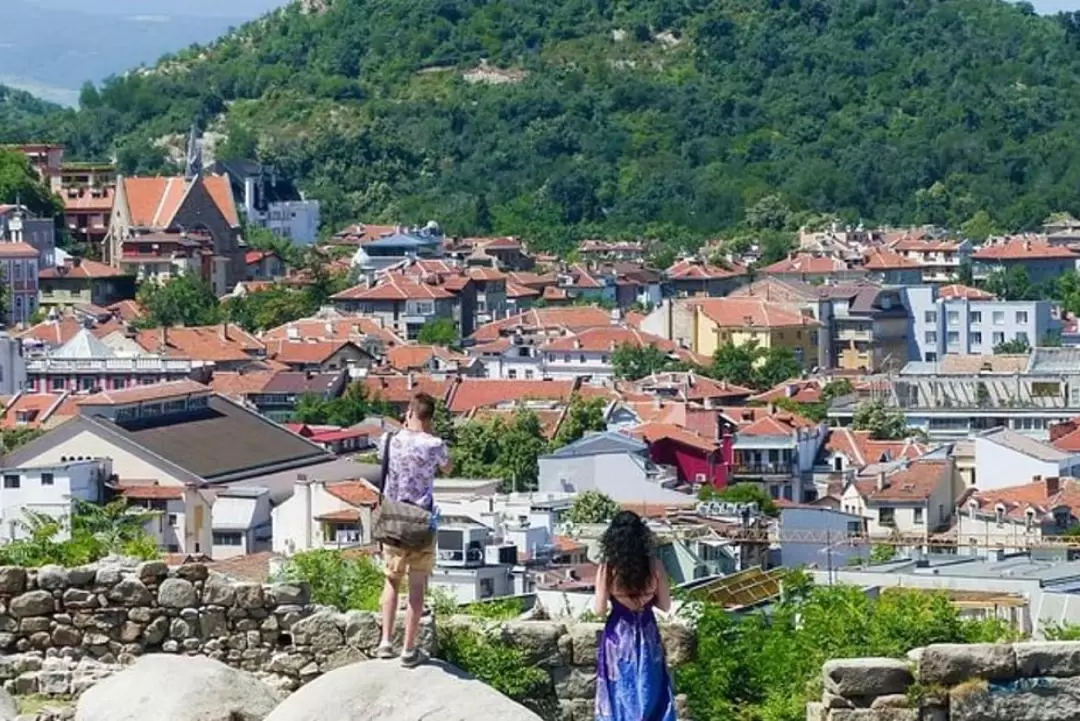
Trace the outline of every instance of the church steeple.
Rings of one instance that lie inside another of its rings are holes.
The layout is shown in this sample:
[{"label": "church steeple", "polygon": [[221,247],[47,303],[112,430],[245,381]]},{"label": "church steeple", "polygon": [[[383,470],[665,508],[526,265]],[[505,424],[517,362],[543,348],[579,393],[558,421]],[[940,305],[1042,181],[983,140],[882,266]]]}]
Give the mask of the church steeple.
[{"label": "church steeple", "polygon": [[186,169],[185,176],[188,181],[192,180],[200,176],[203,170],[202,148],[196,124],[194,122],[191,127],[186,154]]}]

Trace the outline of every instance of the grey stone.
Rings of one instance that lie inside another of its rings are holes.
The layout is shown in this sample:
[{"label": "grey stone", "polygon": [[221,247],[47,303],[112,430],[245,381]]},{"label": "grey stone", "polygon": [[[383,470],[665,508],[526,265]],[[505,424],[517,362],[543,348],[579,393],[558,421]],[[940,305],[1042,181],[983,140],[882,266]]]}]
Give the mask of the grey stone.
[{"label": "grey stone", "polygon": [[584,669],[560,667],[553,669],[552,676],[557,696],[562,699],[589,699],[595,697],[596,679],[595,673]]},{"label": "grey stone", "polygon": [[98,566],[95,573],[94,580],[95,585],[102,587],[110,587],[119,582],[122,576],[123,569],[119,566],[111,565],[106,565],[102,566]]},{"label": "grey stone", "polygon": [[11,721],[16,718],[18,711],[17,704],[10,694],[0,689],[0,721]]},{"label": "grey stone", "polygon": [[[366,651],[377,647],[381,638],[380,624],[374,613],[357,611],[350,611],[345,614],[346,623],[345,630],[345,639],[348,644]],[[285,628],[290,627],[282,623]]]},{"label": "grey stone", "polygon": [[178,618],[174,618],[170,625],[169,636],[174,639],[181,640],[189,637],[193,635],[193,631],[188,621]]},{"label": "grey stone", "polygon": [[696,636],[693,629],[682,623],[666,623],[660,625],[661,635],[665,647],[667,663],[673,667],[681,665],[694,659],[696,654]]},{"label": "grey stone", "polygon": [[86,586],[92,584],[96,578],[96,566],[90,565],[68,568],[68,583],[72,586]]},{"label": "grey stone", "polygon": [[834,694],[845,698],[905,693],[914,680],[907,661],[887,658],[831,659],[823,665],[823,673],[824,689]]},{"label": "grey stone", "polygon": [[846,709],[853,708],[857,705],[853,701],[844,697],[825,690],[822,695],[821,703],[828,709]]},{"label": "grey stone", "polygon": [[151,608],[141,607],[130,608],[128,612],[128,618],[132,621],[144,624],[148,623],[156,616]]},{"label": "grey stone", "polygon": [[509,621],[504,628],[504,640],[511,645],[524,651],[526,655],[526,662],[532,665],[554,666],[559,663],[558,639],[567,632],[564,624],[552,621]]},{"label": "grey stone", "polygon": [[58,626],[52,633],[52,642],[54,646],[79,646],[82,641],[82,633],[76,629],[69,626]]},{"label": "grey stone", "polygon": [[570,634],[572,641],[573,663],[580,666],[595,664],[599,640],[603,630],[603,624],[582,622],[570,625]]},{"label": "grey stone", "polygon": [[152,621],[145,629],[143,641],[149,645],[156,645],[162,643],[169,631],[169,622],[166,617],[160,616]]},{"label": "grey stone", "polygon": [[1052,676],[1059,677],[1080,676],[1080,642],[1034,642],[1014,644],[1018,675],[1026,677]]},{"label": "grey stone", "polygon": [[910,709],[912,705],[909,697],[905,694],[892,694],[888,695],[883,695],[876,698],[871,703],[870,708],[875,709]]},{"label": "grey stone", "polygon": [[13,598],[10,603],[9,608],[11,615],[20,618],[31,616],[49,615],[56,609],[52,593],[42,590],[28,592]]},{"label": "grey stone", "polygon": [[207,605],[230,606],[235,603],[235,590],[232,585],[227,580],[220,577],[212,577],[205,584],[203,590],[203,603]]},{"label": "grey stone", "polygon": [[62,600],[64,607],[71,610],[82,610],[93,609],[98,606],[97,596],[91,592],[87,590],[76,588],[69,588],[63,593]]},{"label": "grey stone", "polygon": [[68,579],[68,572],[66,568],[56,565],[47,565],[38,569],[36,575],[37,584],[40,589],[47,590],[58,590],[66,588],[69,584]]},{"label": "grey stone", "polygon": [[279,696],[253,676],[213,660],[197,656],[172,656],[152,654],[141,658],[133,665],[109,677],[86,691],[78,700],[75,721],[145,721],[152,718],[173,721],[262,721],[280,701]]},{"label": "grey stone", "polygon": [[309,589],[307,585],[302,583],[278,583],[270,586],[267,594],[273,601],[275,605],[284,604],[293,604],[304,605],[309,602]]},{"label": "grey stone", "polygon": [[228,630],[226,616],[223,610],[205,609],[201,612],[199,620],[200,634],[204,639],[218,637],[223,637],[228,635]]},{"label": "grey stone", "polygon": [[209,571],[205,564],[199,563],[191,563],[189,564],[183,564],[177,567],[175,571],[177,578],[184,579],[194,582],[197,581],[205,581],[209,575]]},{"label": "grey stone", "polygon": [[467,719],[498,719],[502,721],[539,721],[539,716],[480,682],[441,662],[433,661],[403,673],[398,662],[367,661],[338,668],[315,679],[289,696],[266,717],[265,721],[372,721],[413,721],[424,718],[460,721]]},{"label": "grey stone", "polygon": [[154,597],[143,582],[133,577],[126,577],[110,589],[106,595],[109,600],[127,606],[148,606]]},{"label": "grey stone", "polygon": [[126,621],[119,627],[118,637],[121,642],[127,644],[135,643],[142,637],[144,629],[142,625],[131,621]]},{"label": "grey stone", "polygon": [[1080,678],[1066,678],[1044,677],[1040,678],[1023,678],[1004,683],[968,682],[953,688],[950,693],[949,714],[950,721],[983,721],[999,719],[1011,721],[1075,721],[1080,715]]},{"label": "grey stone", "polygon": [[19,630],[21,634],[26,634],[50,630],[52,626],[52,621],[47,617],[29,617],[22,619],[19,623]]},{"label": "grey stone", "polygon": [[829,721],[919,721],[918,711],[913,709],[905,709],[889,708],[879,709],[860,708],[856,709],[837,709],[828,712]]},{"label": "grey stone", "polygon": [[[347,646],[330,653],[327,657],[325,661],[320,664],[320,670],[325,673],[331,670],[351,664],[367,660],[363,653],[357,648]],[[245,655],[252,652],[248,651]]]},{"label": "grey stone", "polygon": [[7,566],[0,566],[0,594],[11,595],[22,593],[26,589],[27,577],[26,568]]},{"label": "grey stone", "polygon": [[263,589],[260,584],[248,583],[244,583],[235,585],[236,605],[244,609],[256,609],[262,607],[264,602],[263,593]]},{"label": "grey stone", "polygon": [[1003,680],[1015,678],[1017,670],[1016,654],[1011,644],[936,644],[924,648],[918,667],[918,680],[922,685],[952,686],[972,679]]},{"label": "grey stone", "polygon": [[38,693],[38,674],[30,672],[19,675],[15,680],[14,689],[16,694],[21,695],[32,695]]},{"label": "grey stone", "polygon": [[311,645],[316,651],[328,652],[339,648],[344,642],[342,632],[338,629],[334,612],[324,611],[311,616],[296,623],[291,629],[294,641],[297,645]]},{"label": "grey stone", "polygon": [[162,652],[167,653],[174,654],[179,652],[180,648],[178,640],[170,639],[165,641],[162,645]]},{"label": "grey stone", "polygon": [[158,604],[163,607],[168,608],[180,609],[197,605],[198,597],[192,583],[186,580],[178,578],[168,578],[161,583],[158,589]]},{"label": "grey stone", "polygon": [[162,561],[147,561],[140,564],[136,570],[136,576],[144,582],[158,583],[168,576],[168,567],[166,563]]},{"label": "grey stone", "polygon": [[827,712],[822,703],[814,702],[807,703],[806,721],[827,721]]},{"label": "grey stone", "polygon": [[273,655],[268,665],[269,672],[295,676],[299,675],[300,669],[304,668],[311,660],[309,657],[301,654],[282,652]]}]

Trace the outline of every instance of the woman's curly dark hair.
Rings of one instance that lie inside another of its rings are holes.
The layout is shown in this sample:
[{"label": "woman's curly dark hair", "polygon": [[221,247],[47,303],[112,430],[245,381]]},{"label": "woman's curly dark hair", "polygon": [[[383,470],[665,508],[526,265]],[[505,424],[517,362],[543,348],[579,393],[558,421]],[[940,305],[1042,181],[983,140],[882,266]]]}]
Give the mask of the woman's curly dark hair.
[{"label": "woman's curly dark hair", "polygon": [[621,594],[632,597],[642,596],[649,592],[652,582],[655,547],[653,535],[643,519],[632,511],[622,511],[615,515],[609,526],[600,539],[600,547],[602,558],[607,567],[608,580],[613,583]]}]

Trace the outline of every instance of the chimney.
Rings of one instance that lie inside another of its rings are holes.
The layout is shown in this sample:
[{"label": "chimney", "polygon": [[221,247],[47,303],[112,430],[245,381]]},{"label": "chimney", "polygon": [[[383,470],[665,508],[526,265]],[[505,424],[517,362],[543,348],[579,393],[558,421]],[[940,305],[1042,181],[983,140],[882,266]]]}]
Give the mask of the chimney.
[{"label": "chimney", "polygon": [[407,390],[413,390],[415,383],[415,373],[410,371],[407,376]]},{"label": "chimney", "polygon": [[159,350],[165,350],[168,346],[168,328],[166,325],[162,325],[159,329]]},{"label": "chimney", "polygon": [[876,490],[880,492],[884,490],[887,486],[887,476],[886,472],[882,471],[878,473],[876,481]]},{"label": "chimney", "polygon": [[1058,494],[1060,490],[1060,477],[1047,477],[1045,480],[1045,485],[1046,497],[1049,498]]},{"label": "chimney", "polygon": [[296,481],[296,492],[301,498],[301,507],[303,527],[304,531],[299,546],[299,550],[308,550],[312,548],[313,540],[313,524],[312,493],[311,484],[306,474],[297,474]]},{"label": "chimney", "polygon": [[72,256],[72,266],[78,268],[76,267],[80,267],[82,262],[82,258],[77,256]]}]

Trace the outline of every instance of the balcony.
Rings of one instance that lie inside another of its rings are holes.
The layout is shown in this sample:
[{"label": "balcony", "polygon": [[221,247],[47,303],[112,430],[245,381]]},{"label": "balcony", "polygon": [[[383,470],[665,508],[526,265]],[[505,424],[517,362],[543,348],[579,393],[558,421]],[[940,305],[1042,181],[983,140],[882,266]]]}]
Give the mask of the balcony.
[{"label": "balcony", "polygon": [[792,461],[780,461],[769,463],[737,463],[730,469],[733,476],[764,478],[769,477],[790,477],[797,474],[797,465]]},{"label": "balcony", "polygon": [[72,359],[40,357],[38,358],[27,358],[26,365],[28,373],[156,373],[185,374],[190,372],[194,366],[193,361],[185,359],[146,358],[110,358]]},{"label": "balcony", "polygon": [[835,335],[836,341],[845,343],[850,342],[864,342],[868,343],[873,341],[873,335],[871,329],[867,327],[837,327]]},{"label": "balcony", "polygon": [[91,303],[91,293],[89,289],[77,291],[65,289],[56,289],[47,291],[43,289],[40,295],[41,302],[47,304],[53,303],[57,304],[64,303]]},{"label": "balcony", "polygon": [[440,548],[437,552],[437,558],[440,563],[446,563],[454,565],[482,565],[484,561],[484,553],[482,549],[476,548],[472,548],[464,550],[458,549],[446,549]]}]

